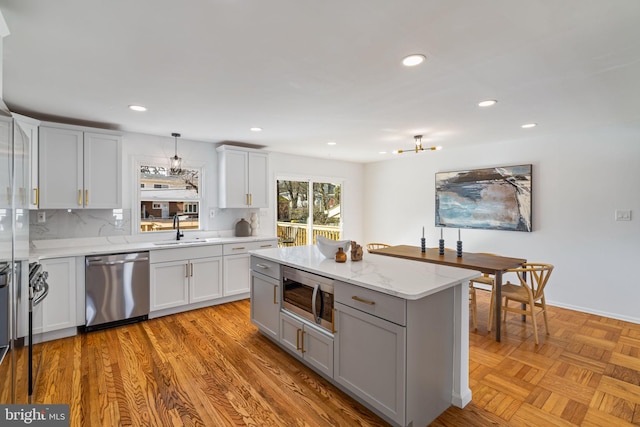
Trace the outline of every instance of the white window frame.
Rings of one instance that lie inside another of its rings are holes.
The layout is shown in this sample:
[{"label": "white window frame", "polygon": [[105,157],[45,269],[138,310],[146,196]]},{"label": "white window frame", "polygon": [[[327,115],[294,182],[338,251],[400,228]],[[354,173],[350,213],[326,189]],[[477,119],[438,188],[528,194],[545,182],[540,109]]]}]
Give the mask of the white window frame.
[{"label": "white window frame", "polygon": [[[132,230],[133,234],[148,234],[151,232],[142,232],[140,224],[141,208],[140,210],[141,199],[140,170],[141,166],[146,165],[169,166],[169,160],[164,158],[139,156],[134,158],[132,163],[132,182],[136,183],[132,198]],[[185,233],[204,230],[205,223],[205,219],[200,213],[207,212],[206,200],[205,196],[206,187],[205,164],[197,164],[185,162],[182,167],[185,169],[199,170],[198,191],[198,199],[189,200],[189,202],[198,202],[199,209],[199,226],[198,230],[184,230]],[[153,235],[162,235],[173,236],[175,232],[171,230],[153,231]],[[172,199],[166,201],[177,201]]]}]

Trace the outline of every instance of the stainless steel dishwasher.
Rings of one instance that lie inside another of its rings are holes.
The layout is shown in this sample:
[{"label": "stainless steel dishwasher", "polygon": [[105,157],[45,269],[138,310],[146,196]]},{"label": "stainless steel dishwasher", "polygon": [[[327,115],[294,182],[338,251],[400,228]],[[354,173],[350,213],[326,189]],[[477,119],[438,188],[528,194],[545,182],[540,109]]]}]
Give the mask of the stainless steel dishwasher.
[{"label": "stainless steel dishwasher", "polygon": [[89,331],[144,320],[148,318],[150,303],[149,272],[149,252],[138,252],[93,256],[86,256],[85,261],[85,285],[86,319],[85,330]]}]

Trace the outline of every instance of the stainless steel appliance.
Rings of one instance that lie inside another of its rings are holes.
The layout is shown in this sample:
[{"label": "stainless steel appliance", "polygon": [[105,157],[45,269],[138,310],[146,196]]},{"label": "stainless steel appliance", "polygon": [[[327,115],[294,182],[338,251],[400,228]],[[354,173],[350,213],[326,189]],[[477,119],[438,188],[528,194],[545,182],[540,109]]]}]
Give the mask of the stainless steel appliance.
[{"label": "stainless steel appliance", "polygon": [[2,362],[9,349],[10,329],[10,314],[11,310],[9,298],[9,283],[11,271],[9,263],[0,263],[0,365]]},{"label": "stainless steel appliance", "polygon": [[34,319],[34,313],[36,309],[48,295],[49,291],[49,286],[47,282],[48,274],[43,268],[40,263],[34,262],[29,264],[29,274],[28,283],[29,287],[28,306],[28,392],[29,403],[31,402],[34,394],[36,380],[41,361],[42,353],[39,348],[35,350]]},{"label": "stainless steel appliance", "polygon": [[149,252],[136,252],[85,257],[85,284],[86,320],[85,329],[89,331],[143,320],[148,318],[150,303],[149,272]]},{"label": "stainless steel appliance", "polygon": [[333,279],[287,267],[283,267],[283,309],[287,310],[307,319],[330,331],[334,330],[333,329],[334,283]]}]

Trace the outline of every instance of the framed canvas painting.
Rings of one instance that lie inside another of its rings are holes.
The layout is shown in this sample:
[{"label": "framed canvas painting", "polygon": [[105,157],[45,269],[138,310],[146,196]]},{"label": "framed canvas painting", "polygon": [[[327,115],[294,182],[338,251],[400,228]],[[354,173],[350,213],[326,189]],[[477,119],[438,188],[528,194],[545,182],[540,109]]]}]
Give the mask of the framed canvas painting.
[{"label": "framed canvas painting", "polygon": [[532,165],[518,165],[461,171],[447,172],[437,172],[435,179],[435,201],[436,213],[435,218],[436,226],[447,227],[521,231],[532,232]]}]

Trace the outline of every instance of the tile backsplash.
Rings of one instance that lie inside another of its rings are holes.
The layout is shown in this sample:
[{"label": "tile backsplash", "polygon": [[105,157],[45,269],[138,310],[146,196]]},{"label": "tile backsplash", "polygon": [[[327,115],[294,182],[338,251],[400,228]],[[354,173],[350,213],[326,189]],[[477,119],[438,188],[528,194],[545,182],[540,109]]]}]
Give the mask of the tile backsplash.
[{"label": "tile backsplash", "polygon": [[[29,225],[30,240],[37,240],[90,237],[118,236],[131,234],[131,209],[110,209],[62,210],[30,210]],[[38,216],[44,214],[44,222],[38,222]]]}]

